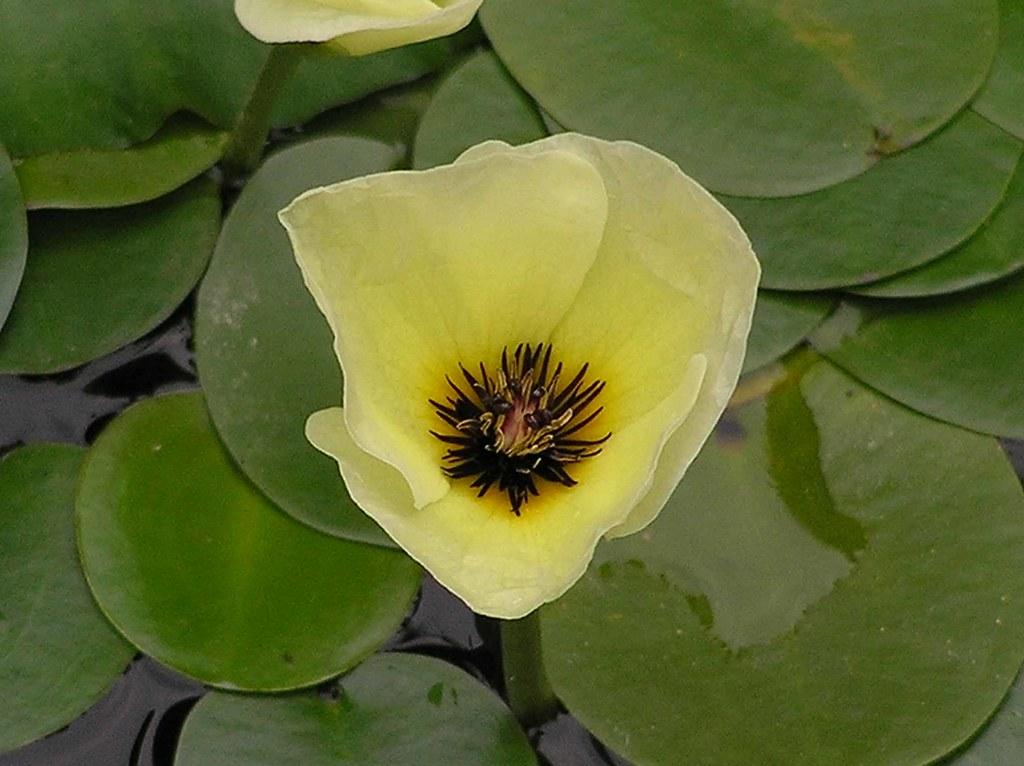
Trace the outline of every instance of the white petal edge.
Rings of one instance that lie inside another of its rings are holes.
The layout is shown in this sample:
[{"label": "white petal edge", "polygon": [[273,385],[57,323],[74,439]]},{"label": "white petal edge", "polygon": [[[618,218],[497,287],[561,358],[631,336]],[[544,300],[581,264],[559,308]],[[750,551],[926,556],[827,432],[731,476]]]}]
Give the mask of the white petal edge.
[{"label": "white petal edge", "polygon": [[[708,367],[704,385],[690,415],[669,438],[659,460],[649,490],[622,522],[607,532],[609,538],[621,537],[640,531],[656,518],[711,433],[727,404],[740,376],[755,305],[760,272],[760,267],[749,241],[735,217],[698,183],[686,176],[674,162],[634,142],[624,141],[612,142],[572,133],[563,133],[524,146],[514,147],[500,141],[484,142],[464,152],[455,162],[474,161],[493,154],[548,151],[554,148],[576,152],[584,157],[621,152],[629,153],[634,161],[659,176],[665,188],[701,204],[706,212],[714,217],[729,243],[730,257],[720,265],[731,274],[722,297],[721,315],[718,319],[716,350],[707,351]],[[615,199],[610,199],[609,227],[614,216]],[[646,186],[635,191],[638,196],[650,191]]]},{"label": "white petal edge", "polygon": [[330,42],[351,55],[358,56],[449,35],[469,25],[483,0],[455,0],[444,8],[423,0],[423,13],[405,16],[394,14],[389,15],[349,11],[314,0],[235,0],[235,13],[243,27],[256,38],[269,43],[312,42]]},{"label": "white petal edge", "polygon": [[[440,469],[441,446],[428,432],[442,424],[426,401],[443,395],[445,374],[457,374],[456,363],[494,362],[504,344],[545,339],[571,305],[595,257],[606,224],[607,198],[601,176],[588,162],[574,154],[555,150],[528,156],[504,156],[423,171],[399,171],[364,177],[305,192],[278,215],[288,232],[306,284],[335,334],[335,350],[343,371],[346,416],[351,433],[362,449],[398,468],[409,482],[418,507],[441,498],[451,485]],[[364,253],[367,247],[377,248],[371,262]],[[521,285],[513,295],[508,293],[507,284]]]},{"label": "white petal edge", "polygon": [[443,499],[417,510],[405,479],[397,470],[362,450],[351,437],[341,407],[316,412],[307,421],[306,434],[312,444],[336,460],[352,499],[388,533],[399,546],[477,613],[504,619],[517,619],[564,594],[583,575],[604,532],[618,523],[650,486],[657,457],[670,435],[686,417],[696,399],[704,373],[705,359],[695,356],[675,394],[617,437],[622,450],[634,455],[637,463],[652,467],[645,473],[605,474],[605,481],[585,481],[561,496],[545,518],[543,509],[527,507],[522,518],[515,518],[507,508],[495,511],[482,507],[470,493],[457,486]]}]

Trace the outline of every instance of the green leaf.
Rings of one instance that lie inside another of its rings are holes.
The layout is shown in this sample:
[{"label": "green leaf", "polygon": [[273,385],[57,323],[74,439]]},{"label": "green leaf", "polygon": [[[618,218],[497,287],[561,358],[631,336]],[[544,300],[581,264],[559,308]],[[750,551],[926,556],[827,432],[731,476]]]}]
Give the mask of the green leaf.
[{"label": "green leaf", "polygon": [[5,151],[0,146],[0,329],[2,329],[13,305],[25,268],[28,245],[27,219],[19,185],[14,169]]},{"label": "green leaf", "polygon": [[484,27],[497,52],[519,82],[561,125],[605,138],[629,138],[665,154],[713,191],[745,196],[779,196],[810,192],[858,175],[883,155],[910,147],[951,119],[982,85],[995,54],[998,29],[997,0],[917,0],[896,4],[882,0],[792,0],[788,2],[672,2],[645,0],[604,4],[596,11],[592,0],[488,0],[480,12]]},{"label": "green leaf", "polygon": [[545,137],[547,133],[536,105],[511,77],[496,56],[491,51],[479,51],[461,64],[441,83],[420,123],[414,150],[414,167],[422,169],[452,162],[466,149],[488,139],[498,139],[514,145],[525,143]]},{"label": "green leaf", "polygon": [[835,300],[825,296],[798,294],[759,290],[744,365],[744,373],[759,368],[781,357],[802,341],[813,329],[819,325],[835,305]]},{"label": "green leaf", "polygon": [[349,499],[334,462],[313,448],[304,437],[305,421],[314,411],[337,404],[343,386],[329,328],[304,285],[287,236],[276,213],[304,190],[391,168],[402,159],[396,148],[364,139],[335,137],[300,144],[271,157],[248,183],[228,217],[208,273],[199,291],[196,321],[197,366],[214,421],[231,454],[256,485],[285,510],[316,529],[357,540],[393,546],[386,534]]},{"label": "green leaf", "polygon": [[114,625],[143,652],[188,675],[215,686],[245,690],[281,690],[313,684],[352,667],[391,636],[407,612],[420,582],[419,568],[403,554],[324,535],[293,520],[269,503],[238,471],[216,437],[199,394],[180,394],[149,399],[128,409],[101,434],[85,460],[76,501],[80,553],[86,576],[98,603]]},{"label": "green leaf", "polygon": [[875,394],[833,368],[806,355],[767,398],[730,411],[656,522],[642,533],[603,545],[590,571],[568,595],[545,610],[543,624],[549,672],[562,701],[593,733],[639,766],[670,763],[743,766],[754,764],[873,766],[917,766],[931,761],[966,740],[1000,703],[1024,656],[1024,494],[997,441],[921,417]]},{"label": "green leaf", "polygon": [[792,198],[768,200],[729,198],[721,200],[738,217],[751,239],[763,267],[763,283],[766,287],[799,290],[823,289],[871,282],[934,260],[971,237],[1003,200],[1022,152],[1022,143],[968,110],[945,129],[927,141],[899,155],[882,161],[858,178],[812,194]]},{"label": "green leaf", "polygon": [[1018,166],[1003,202],[993,215],[971,239],[945,256],[892,278],[858,288],[852,292],[873,297],[919,297],[955,292],[979,286],[1007,276],[1024,267],[1024,195],[1024,160]]},{"label": "green leaf", "polygon": [[212,252],[220,222],[220,202],[215,184],[202,178],[168,196],[142,205],[103,211],[34,213],[30,220],[30,251],[22,284],[8,321],[0,334],[0,373],[48,373],[68,369],[110,352],[156,327],[183,301],[199,279]]},{"label": "green leaf", "polygon": [[1024,309],[1024,276],[1016,276],[991,286],[938,300],[888,302],[848,300],[810,339],[816,348],[840,366],[874,388],[908,406],[933,417],[982,432],[1024,439],[1024,343],[1020,342]]},{"label": "green leaf", "polygon": [[[149,139],[172,113],[191,111],[220,129],[234,127],[271,49],[249,36],[235,19],[232,0],[93,0],[87,4],[62,0],[6,0],[0,8],[0,93],[4,93],[4,108],[0,113],[0,140],[15,158],[87,149],[120,149]],[[329,107],[357,99],[384,86],[413,79],[439,67],[456,44],[449,40],[438,41],[354,59],[318,50],[302,66],[276,108],[275,121],[278,126],[300,122]]]},{"label": "green leaf", "polygon": [[975,110],[1024,141],[1024,4],[1017,0],[1000,0],[1000,41],[994,64],[988,78],[973,105]]},{"label": "green leaf", "polygon": [[123,206],[148,201],[169,193],[206,170],[218,161],[227,141],[228,134],[186,115],[170,120],[153,138],[125,150],[82,150],[36,156],[19,162],[17,173],[27,205],[30,209],[45,208],[97,208]]},{"label": "green leaf", "polygon": [[997,713],[976,738],[963,750],[950,758],[941,762],[945,766],[1016,766],[1024,761],[1024,676],[1020,676]]},{"label": "green leaf", "polygon": [[383,91],[356,103],[327,113],[303,126],[303,134],[313,137],[340,136],[352,136],[366,138],[392,145],[403,159],[402,168],[411,165],[412,146],[420,120],[430,103],[438,82],[437,77],[425,77],[413,83]]},{"label": "green leaf", "polygon": [[34,445],[15,450],[0,461],[0,699],[0,752],[13,749],[66,725],[99,699],[127,667],[135,651],[108,624],[93,601],[79,567],[74,543],[73,492],[84,450],[66,445]]},{"label": "green leaf", "polygon": [[86,149],[119,149],[149,139],[168,116],[180,110],[191,110],[221,128],[231,128],[242,109],[267,52],[248,36],[233,17],[230,0],[183,0],[170,4],[149,0],[98,0],[88,3],[69,3],[64,0],[7,0],[0,9],[0,46],[6,54],[0,63],[0,90],[5,96],[5,107],[0,116],[0,141],[5,141],[13,157],[21,157]]},{"label": "green leaf", "polygon": [[449,663],[426,657],[401,654],[384,654],[373,656],[340,681],[335,694],[264,698],[215,693],[203,698],[186,720],[179,744],[176,766],[291,766],[421,766],[425,764],[456,764],[460,766],[535,766],[537,759],[511,713],[491,691]]},{"label": "green leaf", "polygon": [[284,127],[302,124],[331,107],[352,102],[391,86],[407,83],[441,69],[459,50],[461,43],[458,39],[444,38],[414,45],[402,47],[363,57],[354,58],[339,54],[324,46],[316,47],[302,62],[274,111],[274,126]]}]

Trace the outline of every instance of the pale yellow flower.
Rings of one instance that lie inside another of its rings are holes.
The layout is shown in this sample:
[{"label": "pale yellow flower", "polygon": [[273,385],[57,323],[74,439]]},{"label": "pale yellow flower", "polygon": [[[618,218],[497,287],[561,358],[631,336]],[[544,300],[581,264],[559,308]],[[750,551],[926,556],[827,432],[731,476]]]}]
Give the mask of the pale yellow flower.
[{"label": "pale yellow flower", "polygon": [[235,0],[235,12],[241,24],[255,37],[268,43],[311,42],[326,42],[352,55],[364,55],[452,34],[469,24],[483,0]]},{"label": "pale yellow flower", "polygon": [[[407,552],[477,612],[504,618],[518,618],[565,592],[583,573],[601,536],[622,536],[652,522],[718,420],[740,373],[760,272],[747,238],[731,215],[672,162],[639,145],[561,134],[523,147],[491,141],[468,150],[454,164],[426,171],[387,172],[307,192],[281,213],[306,282],[335,333],[335,349],[345,376],[343,406],[314,413],[306,424],[309,441],[337,460],[350,495]],[[571,380],[587,365],[574,391]]]}]

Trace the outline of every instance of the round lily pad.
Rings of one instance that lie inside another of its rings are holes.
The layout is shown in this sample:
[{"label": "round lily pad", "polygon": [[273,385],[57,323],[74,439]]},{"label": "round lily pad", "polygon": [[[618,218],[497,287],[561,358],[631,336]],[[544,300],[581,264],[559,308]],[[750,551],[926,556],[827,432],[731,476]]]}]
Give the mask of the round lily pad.
[{"label": "round lily pad", "polygon": [[339,53],[328,46],[315,46],[306,54],[274,109],[274,126],[281,127],[302,124],[332,106],[350,103],[388,87],[408,83],[443,68],[463,45],[459,37],[434,40],[414,45],[401,47],[362,57],[350,57]]},{"label": "round lily pad", "polygon": [[131,407],[109,425],[91,449],[84,464],[76,501],[79,548],[86,577],[98,603],[114,625],[143,652],[179,671],[214,686],[245,690],[280,690],[310,685],[352,667],[386,640],[404,618],[419,585],[419,568],[401,553],[323,535],[279,512],[237,471],[213,430],[200,395],[189,393],[154,398]]},{"label": "round lily pad", "polygon": [[511,77],[498,58],[492,52],[484,50],[471,56],[450,74],[439,87],[419,126],[414,147],[414,167],[427,168],[452,162],[466,149],[487,139],[499,139],[514,145],[530,142],[547,136],[547,131],[535,104]]},{"label": "round lily pad", "polygon": [[936,418],[982,432],[1024,439],[1024,343],[1020,342],[1024,309],[1024,275],[1018,275],[985,288],[939,299],[905,302],[848,300],[810,338],[817,350],[869,385],[912,408]]},{"label": "round lily pad", "polygon": [[323,531],[357,540],[393,546],[386,534],[349,499],[333,461],[313,448],[305,437],[305,422],[312,412],[337,403],[342,387],[339,364],[333,353],[331,332],[302,280],[285,231],[277,219],[277,212],[305,190],[356,176],[387,170],[401,161],[401,153],[393,146],[355,137],[331,137],[300,144],[272,156],[251,179],[228,216],[208,272],[199,291],[195,333],[198,371],[216,427],[241,468],[273,501],[300,520]]},{"label": "round lily pad", "polygon": [[812,330],[820,324],[835,304],[834,299],[824,296],[792,294],[761,289],[758,294],[744,365],[744,373],[763,366],[783,356],[809,335]]},{"label": "round lily pad", "polygon": [[124,150],[84,150],[35,156],[18,164],[17,173],[28,208],[97,208],[130,205],[155,199],[179,187],[216,163],[226,145],[228,134],[192,117],[184,115],[170,121],[152,139]]},{"label": "round lily pad", "polygon": [[1024,762],[1024,676],[1018,678],[1000,708],[992,719],[970,744],[953,756],[941,762],[943,766],[1012,766]]},{"label": "round lily pad", "polygon": [[1003,202],[993,215],[971,239],[945,256],[892,278],[858,288],[853,291],[859,294],[878,297],[916,297],[942,294],[964,290],[997,280],[1024,267],[1024,160],[1018,166]]},{"label": "round lily pad", "polygon": [[1000,0],[1000,41],[994,64],[988,78],[978,96],[972,105],[978,112],[1024,141],[1024,4],[1017,0]]},{"label": "round lily pad", "polygon": [[934,260],[971,237],[1004,199],[1024,144],[968,109],[938,135],[899,155],[883,160],[862,176],[819,192],[791,198],[770,200],[731,198],[721,200],[736,215],[751,238],[763,268],[763,286],[796,290],[823,289],[871,282]]},{"label": "round lily pad", "polygon": [[998,31],[997,0],[918,0],[899,4],[878,0],[709,3],[648,0],[606,4],[596,11],[591,0],[487,0],[480,16],[496,51],[520,83],[560,123],[571,129],[611,139],[630,138],[665,154],[713,191],[746,196],[780,196],[811,192],[860,174],[882,155],[908,148],[950,120],[982,85],[995,54]]},{"label": "round lily pad", "polygon": [[[85,3],[62,0],[5,0],[0,17],[0,93],[4,93],[4,108],[0,114],[0,140],[16,158],[84,149],[116,149],[148,140],[173,112],[190,111],[223,130],[235,126],[271,50],[244,31],[233,13],[233,0],[97,0]],[[454,48],[451,40],[440,40],[354,59],[315,49],[302,64],[275,107],[275,125],[296,124],[331,106],[355,100],[382,87],[418,77],[441,66]]]},{"label": "round lily pad", "polygon": [[216,186],[207,179],[200,179],[169,195],[143,205],[100,211],[38,212],[30,218],[30,252],[21,287],[7,322],[0,334],[0,373],[49,373],[68,369],[112,351],[156,327],[184,300],[201,276],[212,252],[220,222],[220,203]]},{"label": "round lily pad", "polygon": [[535,754],[513,716],[496,695],[456,667],[436,659],[404,654],[376,654],[338,682],[333,690],[317,695],[265,698],[217,693],[208,694],[189,715],[181,735],[174,766],[288,766],[299,763],[305,766],[415,766],[451,763],[460,766],[536,766]]},{"label": "round lily pad", "polygon": [[73,517],[74,488],[84,451],[68,445],[33,445],[15,450],[0,461],[0,699],[0,752],[14,749],[69,723],[99,699],[127,667],[134,653],[104,618],[92,598],[82,576],[75,549]]},{"label": "round lily pad", "polygon": [[930,420],[883,398],[808,354],[765,398],[729,412],[654,525],[638,535],[602,545],[592,568],[571,592],[543,612],[549,675],[562,701],[591,731],[638,766],[669,763],[906,766],[928,763],[965,741],[990,716],[1013,681],[1024,655],[1024,501],[1018,479],[995,440]]},{"label": "round lily pad", "polygon": [[400,167],[408,167],[411,163],[412,148],[418,126],[423,114],[429,106],[439,78],[435,77],[424,77],[413,83],[396,87],[376,94],[351,105],[331,111],[303,126],[303,133],[311,137],[337,136],[342,135],[362,137],[392,145],[398,151],[403,159]]},{"label": "round lily pad", "polygon": [[8,156],[0,146],[0,329],[2,329],[13,304],[24,272],[28,247],[27,219],[18,181]]}]

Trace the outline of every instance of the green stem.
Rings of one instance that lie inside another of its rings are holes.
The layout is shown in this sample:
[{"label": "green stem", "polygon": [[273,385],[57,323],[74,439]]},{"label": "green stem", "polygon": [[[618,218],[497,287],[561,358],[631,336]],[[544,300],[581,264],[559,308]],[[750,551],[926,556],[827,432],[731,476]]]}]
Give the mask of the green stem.
[{"label": "green stem", "polygon": [[499,620],[501,637],[502,661],[507,699],[511,709],[524,727],[531,727],[552,719],[558,711],[558,703],[546,674],[543,662],[539,610],[519,620]]},{"label": "green stem", "polygon": [[251,172],[259,163],[269,133],[273,108],[290,77],[300,61],[306,45],[302,44],[282,44],[273,46],[253,91],[252,95],[230,137],[222,162],[229,175],[235,176]]}]

